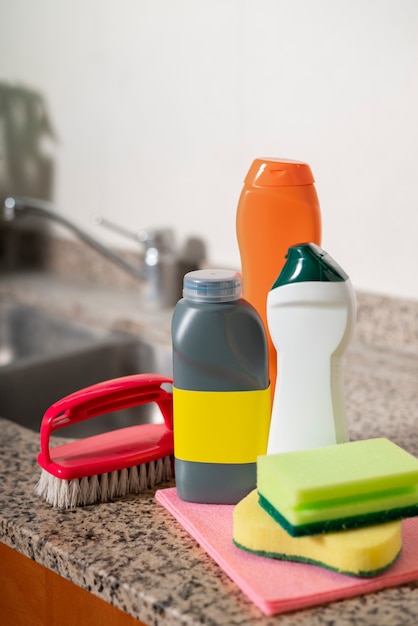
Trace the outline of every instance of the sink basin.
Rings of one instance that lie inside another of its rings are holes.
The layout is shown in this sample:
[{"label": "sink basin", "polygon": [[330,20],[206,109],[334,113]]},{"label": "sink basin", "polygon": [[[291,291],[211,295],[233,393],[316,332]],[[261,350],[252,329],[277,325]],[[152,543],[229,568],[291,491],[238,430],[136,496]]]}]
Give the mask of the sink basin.
[{"label": "sink basin", "polygon": [[[171,358],[168,350],[161,356],[155,347],[128,334],[116,332],[99,332],[86,326],[51,315],[29,307],[20,306],[0,305],[0,416],[38,432],[44,412],[51,404],[74,391],[104,380],[139,373],[158,373],[171,376]],[[163,421],[157,406],[153,403],[105,415],[61,429],[57,434],[72,438],[84,437],[136,424]]]},{"label": "sink basin", "polygon": [[0,366],[4,366],[25,360],[29,360],[74,350],[78,347],[82,347],[94,341],[102,335],[98,332],[86,327],[46,313],[31,307],[1,303],[0,308]]}]

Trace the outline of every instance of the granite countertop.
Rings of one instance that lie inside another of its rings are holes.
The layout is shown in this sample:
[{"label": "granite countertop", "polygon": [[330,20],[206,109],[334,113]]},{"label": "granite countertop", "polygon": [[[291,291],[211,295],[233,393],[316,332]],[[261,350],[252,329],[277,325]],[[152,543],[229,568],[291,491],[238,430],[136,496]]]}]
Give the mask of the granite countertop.
[{"label": "granite countertop", "polygon": [[[0,541],[148,624],[205,624],[210,626],[225,624],[296,625],[323,626],[334,623],[341,625],[415,625],[418,620],[418,582],[310,609],[268,618],[260,612],[164,508],[156,502],[152,491],[110,503],[64,511],[53,509],[33,493],[39,474],[36,458],[38,451],[38,434],[0,418]],[[358,330],[346,356],[345,381],[347,412],[351,439],[386,436],[418,457],[418,417],[417,384],[418,380],[417,303],[406,303],[364,295],[359,300]],[[21,282],[1,280],[0,297],[46,304],[42,280],[26,277]],[[124,303],[120,298],[114,312],[106,308],[108,321],[137,329],[147,329],[147,318],[126,312],[132,293]],[[48,307],[62,308],[61,280],[48,302]],[[168,317],[163,315],[155,339],[163,341],[167,340]],[[85,305],[76,309],[73,301],[73,311],[88,318],[90,309]]]}]

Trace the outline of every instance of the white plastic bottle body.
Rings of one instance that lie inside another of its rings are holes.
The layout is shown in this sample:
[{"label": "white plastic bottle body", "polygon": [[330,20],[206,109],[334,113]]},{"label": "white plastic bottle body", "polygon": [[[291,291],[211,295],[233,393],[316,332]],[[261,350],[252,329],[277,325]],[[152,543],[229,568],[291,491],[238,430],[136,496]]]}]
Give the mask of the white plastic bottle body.
[{"label": "white plastic bottle body", "polygon": [[351,339],[355,325],[356,303],[354,290],[349,279],[337,282],[298,282],[284,285],[270,291],[267,300],[267,318],[270,332],[278,357],[278,370],[268,443],[268,454],[323,446],[348,441],[348,432],[345,408],[342,364],[344,353]]}]

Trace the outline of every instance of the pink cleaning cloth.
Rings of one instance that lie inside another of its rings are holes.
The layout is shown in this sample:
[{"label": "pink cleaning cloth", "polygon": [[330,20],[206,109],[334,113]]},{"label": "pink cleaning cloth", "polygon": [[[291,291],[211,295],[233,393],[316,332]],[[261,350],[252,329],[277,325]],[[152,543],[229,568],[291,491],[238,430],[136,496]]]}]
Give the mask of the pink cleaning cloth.
[{"label": "pink cleaning cloth", "polygon": [[251,554],[237,548],[232,541],[232,519],[233,505],[205,505],[186,502],[180,499],[175,488],[156,491],[156,498],[180,523],[264,614],[269,616],[359,595],[418,579],[418,518],[405,519],[402,524],[403,546],[400,557],[386,572],[370,579],[362,579],[340,574],[318,566],[272,559]]}]

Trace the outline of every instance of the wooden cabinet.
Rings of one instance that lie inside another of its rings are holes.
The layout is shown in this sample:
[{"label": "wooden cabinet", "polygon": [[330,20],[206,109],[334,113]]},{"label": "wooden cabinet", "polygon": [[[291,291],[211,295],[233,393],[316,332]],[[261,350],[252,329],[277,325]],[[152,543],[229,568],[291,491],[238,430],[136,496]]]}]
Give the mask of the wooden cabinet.
[{"label": "wooden cabinet", "polygon": [[145,626],[144,624],[83,589],[79,587],[0,542],[0,626],[93,626],[97,624],[101,626]]}]

